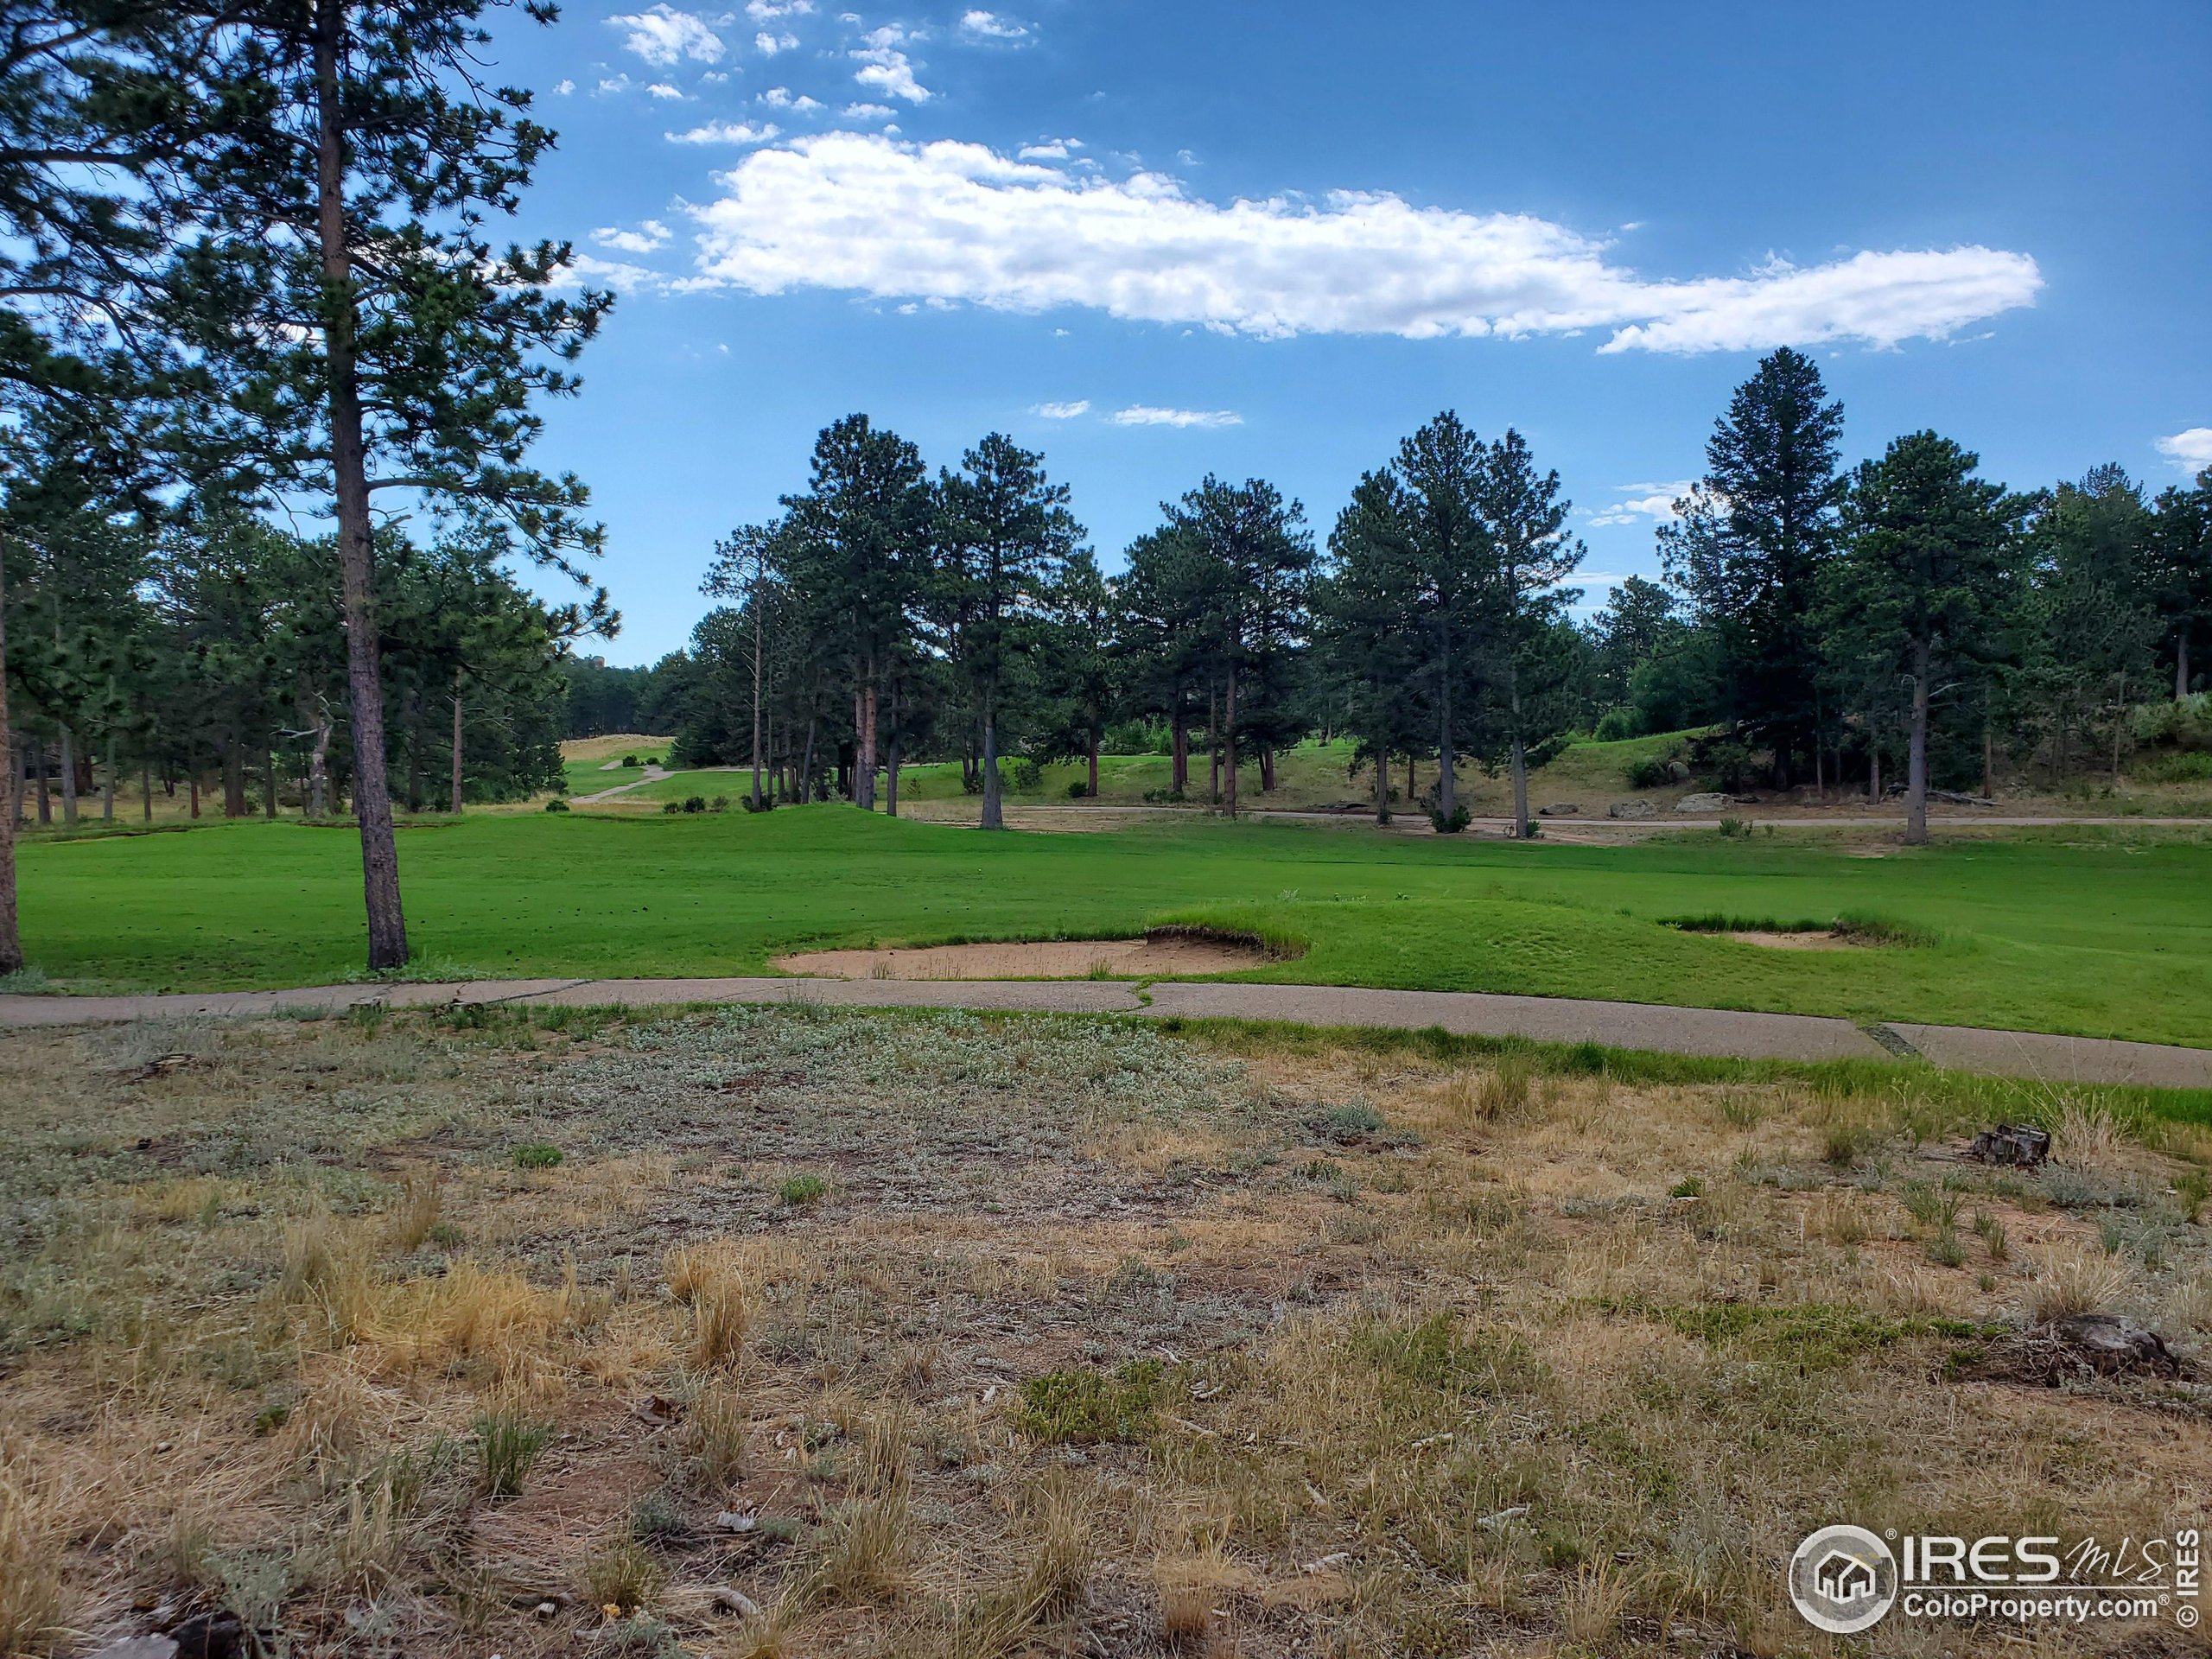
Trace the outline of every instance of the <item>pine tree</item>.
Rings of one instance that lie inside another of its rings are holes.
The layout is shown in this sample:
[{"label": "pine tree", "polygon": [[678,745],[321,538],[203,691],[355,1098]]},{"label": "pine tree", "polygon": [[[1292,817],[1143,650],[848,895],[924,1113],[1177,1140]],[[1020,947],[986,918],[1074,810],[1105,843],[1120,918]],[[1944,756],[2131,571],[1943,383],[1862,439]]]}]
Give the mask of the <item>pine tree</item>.
[{"label": "pine tree", "polygon": [[[372,504],[380,496],[512,527],[522,553],[581,575],[573,561],[600,548],[582,482],[531,468],[525,455],[542,423],[534,399],[572,393],[579,385],[567,366],[597,328],[611,296],[588,292],[570,300],[547,292],[571,257],[566,245],[493,246],[486,218],[512,212],[553,134],[529,118],[530,94],[483,79],[484,15],[510,0],[260,0],[224,8],[224,27],[209,31],[198,7],[173,8],[174,29],[203,34],[219,54],[203,71],[225,113],[219,130],[188,156],[200,237],[180,258],[172,320],[222,385],[224,397],[198,412],[206,463],[276,495],[334,502],[346,626],[354,784],[372,970],[399,968],[408,957],[389,793]],[[528,16],[550,22],[551,5],[521,0]]]},{"label": "pine tree", "polygon": [[1930,430],[1894,440],[1880,460],[1863,463],[1852,480],[1847,514],[1847,550],[1838,578],[1861,659],[1904,680],[1910,690],[1906,844],[1927,843],[1929,710],[1961,670],[1986,651],[2004,579],[2007,528],[1999,509],[2005,490],[1974,475],[1980,458]]}]

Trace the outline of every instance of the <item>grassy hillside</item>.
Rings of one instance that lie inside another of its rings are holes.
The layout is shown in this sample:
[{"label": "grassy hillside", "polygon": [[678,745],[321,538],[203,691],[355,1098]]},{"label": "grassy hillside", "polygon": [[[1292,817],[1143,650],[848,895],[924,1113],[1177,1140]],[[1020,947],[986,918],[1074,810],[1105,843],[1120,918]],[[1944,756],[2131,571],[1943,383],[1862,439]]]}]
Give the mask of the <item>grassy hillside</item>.
[{"label": "grassy hillside", "polygon": [[[998,836],[884,818],[834,805],[692,817],[523,814],[409,826],[398,842],[416,952],[455,971],[602,976],[754,973],[790,946],[1130,934],[1157,920],[1201,918],[1305,940],[1308,953],[1256,976],[1334,983],[1506,991],[2033,1028],[2212,1044],[2212,841],[2082,830],[1869,857],[1784,838],[1728,842],[1709,836],[1611,848],[1380,837],[1319,826],[1175,821],[1090,836]],[[359,877],[354,832],[288,822],[211,824],[187,833],[29,842],[22,854],[22,929],[35,961],[57,977],[153,987],[272,985],[339,978],[359,962]],[[1853,915],[1928,934],[1924,945],[1822,952],[1778,951],[1662,926],[1667,919],[1715,914],[1788,925]]]}]

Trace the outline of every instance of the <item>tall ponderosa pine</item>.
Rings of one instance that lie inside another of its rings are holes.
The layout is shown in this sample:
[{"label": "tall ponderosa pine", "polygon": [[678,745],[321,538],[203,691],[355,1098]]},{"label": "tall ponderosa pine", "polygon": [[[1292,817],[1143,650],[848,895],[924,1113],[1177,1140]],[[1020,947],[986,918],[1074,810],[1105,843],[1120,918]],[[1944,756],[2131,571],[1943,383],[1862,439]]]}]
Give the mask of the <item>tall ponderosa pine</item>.
[{"label": "tall ponderosa pine", "polygon": [[1464,827],[1456,797],[1458,761],[1471,740],[1478,712],[1474,685],[1478,653],[1494,601],[1497,550],[1484,504],[1491,456],[1484,442],[1449,410],[1437,416],[1402,442],[1395,469],[1395,512],[1406,562],[1416,587],[1417,610],[1427,641],[1424,668],[1440,758],[1434,818],[1440,825]]},{"label": "tall ponderosa pine", "polygon": [[1809,359],[1785,346],[1763,360],[1752,378],[1738,388],[1707,443],[1707,474],[1659,537],[1669,576],[1687,593],[1701,625],[1714,629],[1721,643],[1724,709],[1730,721],[1772,749],[1778,781],[1787,782],[1797,760],[1815,755],[1820,728],[1814,617],[1821,567],[1834,550],[1838,513],[1847,482],[1839,470],[1841,404],[1828,401],[1818,369]]},{"label": "tall ponderosa pine", "polygon": [[[176,321],[228,393],[203,437],[226,471],[276,495],[334,504],[347,646],[355,808],[361,839],[371,969],[397,969],[408,955],[388,785],[371,504],[380,497],[508,526],[523,554],[574,571],[573,556],[597,552],[601,532],[582,516],[588,493],[573,475],[545,476],[524,459],[543,423],[532,400],[577,388],[566,366],[596,329],[610,296],[552,297],[546,290],[570,258],[566,245],[494,247],[485,233],[489,215],[511,213],[553,134],[528,118],[529,94],[483,80],[484,15],[510,0],[251,0],[226,8],[206,79],[221,95],[225,123],[191,157],[196,213],[207,230],[180,262]],[[173,9],[178,30],[203,29],[200,7]],[[550,22],[551,5],[522,0],[526,15]]]},{"label": "tall ponderosa pine", "polygon": [[2177,700],[2190,694],[2195,674],[2212,654],[2212,467],[2196,474],[2193,488],[2168,487],[2158,495],[2152,534],[2152,579],[2158,609],[2166,628],[2174,664],[2174,695]]},{"label": "tall ponderosa pine", "polygon": [[1563,585],[1583,558],[1582,545],[1562,533],[1572,503],[1562,497],[1556,471],[1538,474],[1525,440],[1512,429],[1488,447],[1482,474],[1480,504],[1491,556],[1486,576],[1485,680],[1494,714],[1490,722],[1511,775],[1516,837],[1530,835],[1528,783],[1528,750],[1565,729],[1570,721],[1573,639],[1566,623],[1567,612],[1581,594]]},{"label": "tall ponderosa pine", "polygon": [[1370,766],[1374,812],[1378,823],[1390,820],[1389,760],[1395,753],[1413,752],[1431,735],[1428,713],[1418,695],[1424,647],[1417,574],[1410,560],[1397,481],[1388,471],[1363,474],[1330,535],[1328,570],[1314,591],[1315,640],[1324,671],[1338,696],[1346,728],[1355,738],[1352,764]]},{"label": "tall ponderosa pine", "polygon": [[1001,785],[998,767],[1001,719],[1011,667],[1020,652],[1024,631],[1033,629],[1052,579],[1074,555],[1085,532],[1069,511],[1069,488],[1047,481],[1040,456],[994,432],[964,454],[959,473],[945,472],[938,481],[938,582],[947,606],[959,616],[958,664],[974,697],[982,737],[982,829],[1003,829]]},{"label": "tall ponderosa pine", "polygon": [[[1283,662],[1303,639],[1306,623],[1307,587],[1315,551],[1298,501],[1286,501],[1275,486],[1255,478],[1236,486],[1209,474],[1198,487],[1164,508],[1171,526],[1204,574],[1206,601],[1199,624],[1223,683],[1223,810],[1232,818],[1238,812],[1238,736],[1249,715],[1240,715],[1240,691],[1281,697],[1286,682]],[[1258,712],[1271,712],[1263,700]]]},{"label": "tall ponderosa pine", "polygon": [[806,625],[842,657],[850,695],[855,746],[852,799],[864,810],[874,810],[883,696],[912,632],[916,607],[929,571],[933,499],[920,456],[913,445],[855,413],[823,430],[814,448],[808,493],[784,498],[792,538],[792,584],[804,608]]},{"label": "tall ponderosa pine", "polygon": [[1986,649],[2004,582],[2007,526],[2000,511],[2005,488],[1974,476],[1979,457],[1930,430],[1894,440],[1881,460],[1862,463],[1853,478],[1847,505],[1847,552],[1834,578],[1842,588],[1849,627],[1868,661],[1904,679],[1910,691],[1906,842],[1916,846],[1927,842],[1929,708],[1951,677]]}]

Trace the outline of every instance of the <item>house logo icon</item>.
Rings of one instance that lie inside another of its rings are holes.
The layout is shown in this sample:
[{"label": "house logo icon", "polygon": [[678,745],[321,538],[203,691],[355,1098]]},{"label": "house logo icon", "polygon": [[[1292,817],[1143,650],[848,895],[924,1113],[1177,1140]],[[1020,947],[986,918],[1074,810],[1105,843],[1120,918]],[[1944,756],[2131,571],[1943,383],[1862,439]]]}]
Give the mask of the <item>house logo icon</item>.
[{"label": "house logo icon", "polygon": [[1795,1551],[1789,1570],[1789,1589],[1793,1604],[1810,1624],[1830,1634],[1848,1635],[1865,1630],[1880,1620],[1895,1601],[1897,1591],[1897,1565],[1887,1544],[1876,1534],[1855,1525],[1835,1525],[1814,1532]]}]

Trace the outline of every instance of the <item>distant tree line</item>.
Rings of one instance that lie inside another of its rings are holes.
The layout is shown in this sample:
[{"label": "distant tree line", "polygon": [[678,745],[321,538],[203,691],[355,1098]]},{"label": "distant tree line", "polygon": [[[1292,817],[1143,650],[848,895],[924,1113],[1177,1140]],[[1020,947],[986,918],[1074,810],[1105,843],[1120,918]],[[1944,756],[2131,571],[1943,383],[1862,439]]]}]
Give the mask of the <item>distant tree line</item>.
[{"label": "distant tree line", "polygon": [[1700,478],[1659,532],[1664,581],[1631,577],[1580,625],[1570,502],[1516,430],[1485,442],[1446,410],[1359,480],[1319,546],[1300,505],[1265,480],[1201,480],[1104,575],[1040,457],[995,434],[932,477],[913,446],[856,414],[820,435],[807,487],[721,543],[703,589],[718,601],[683,652],[645,671],[570,670],[690,762],[754,766],[751,805],[839,796],[895,810],[903,763],[957,758],[988,827],[1001,823],[1000,756],[1086,760],[1091,792],[1108,734],[1171,756],[1171,795],[1238,811],[1240,762],[1272,791],[1276,753],[1314,731],[1350,738],[1380,817],[1414,802],[1446,831],[1466,824],[1458,773],[1467,764],[1511,778],[1514,823],[1529,832],[1529,774],[1574,732],[1609,738],[1695,729],[1699,765],[1730,788],[1904,791],[1913,837],[1924,836],[1927,791],[2036,769],[2054,779],[2118,760],[2145,704],[2191,692],[2212,631],[2212,476],[2150,499],[2116,467],[2024,494],[1980,479],[1976,456],[1932,431],[1908,435],[1853,472],[1840,464],[1842,415],[1809,359],[1785,348],[1764,360],[1717,422]]}]

